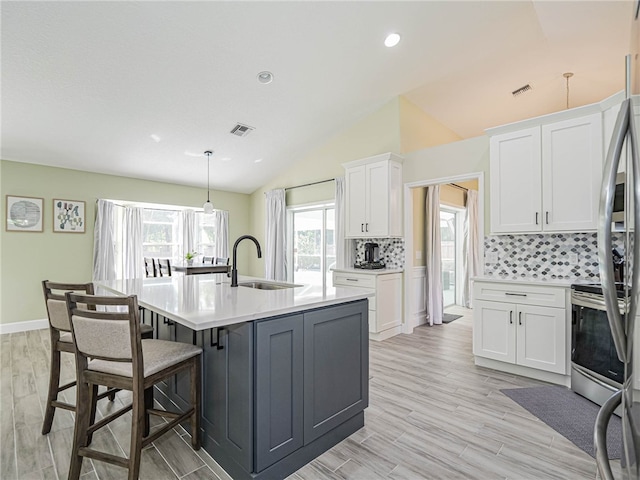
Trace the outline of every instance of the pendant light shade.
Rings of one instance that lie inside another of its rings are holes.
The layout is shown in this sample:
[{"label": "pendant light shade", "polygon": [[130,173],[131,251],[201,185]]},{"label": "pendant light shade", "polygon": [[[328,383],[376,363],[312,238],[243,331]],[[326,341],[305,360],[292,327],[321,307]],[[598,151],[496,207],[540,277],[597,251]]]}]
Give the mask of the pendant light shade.
[{"label": "pendant light shade", "polygon": [[213,152],[211,151],[205,151],[204,153],[207,157],[207,201],[203,205],[203,209],[205,214],[212,214],[214,209],[213,205],[210,201],[209,175],[210,165],[210,157]]}]

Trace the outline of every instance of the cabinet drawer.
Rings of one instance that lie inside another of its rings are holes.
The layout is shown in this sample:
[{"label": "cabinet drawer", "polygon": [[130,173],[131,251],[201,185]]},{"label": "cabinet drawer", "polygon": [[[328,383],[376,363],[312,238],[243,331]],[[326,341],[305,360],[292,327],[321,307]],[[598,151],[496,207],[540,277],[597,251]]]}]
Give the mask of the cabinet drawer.
[{"label": "cabinet drawer", "polygon": [[553,287],[530,285],[520,285],[512,283],[508,284],[476,281],[474,287],[474,298],[480,300],[497,301],[501,302],[554,307],[561,308],[566,308],[566,289],[562,287]]},{"label": "cabinet drawer", "polygon": [[376,289],[376,276],[372,275],[352,273],[338,272],[334,272],[334,286],[353,286],[369,288]]}]

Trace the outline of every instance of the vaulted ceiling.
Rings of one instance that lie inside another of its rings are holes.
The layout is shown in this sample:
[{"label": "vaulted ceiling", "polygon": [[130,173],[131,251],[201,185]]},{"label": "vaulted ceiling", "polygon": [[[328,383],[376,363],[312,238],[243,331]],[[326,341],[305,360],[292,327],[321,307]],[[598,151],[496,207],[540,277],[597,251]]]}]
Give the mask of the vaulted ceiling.
[{"label": "vaulted ceiling", "polygon": [[[206,187],[206,159],[202,153],[211,148],[211,188],[250,193],[315,148],[400,94],[463,138],[481,135],[486,128],[564,109],[568,98],[563,72],[574,72],[569,85],[569,107],[596,102],[622,89],[633,2],[625,1],[371,2],[269,2],[31,2],[3,1],[1,5],[2,159]],[[403,38],[395,48],[384,47],[383,40],[389,32],[399,32]],[[238,122],[256,128],[243,138],[229,133]],[[273,82],[261,85],[256,78],[259,71],[273,72]],[[527,84],[532,90],[514,97],[511,92]]]}]

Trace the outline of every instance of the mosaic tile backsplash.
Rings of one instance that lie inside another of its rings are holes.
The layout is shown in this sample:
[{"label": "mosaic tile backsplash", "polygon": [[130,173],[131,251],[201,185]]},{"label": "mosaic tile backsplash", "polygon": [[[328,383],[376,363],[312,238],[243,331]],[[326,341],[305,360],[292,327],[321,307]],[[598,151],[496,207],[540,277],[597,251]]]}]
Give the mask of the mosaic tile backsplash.
[{"label": "mosaic tile backsplash", "polygon": [[[554,234],[505,235],[486,236],[484,241],[485,253],[485,275],[504,275],[545,279],[565,279],[582,278],[598,280],[599,270],[596,233],[556,233]],[[613,245],[618,246],[622,244],[622,234],[613,234]],[[571,254],[578,254],[578,263],[573,263],[569,261]],[[489,263],[492,254],[497,255],[497,262]]]},{"label": "mosaic tile backsplash", "polygon": [[392,239],[356,239],[355,242],[356,252],[355,259],[356,263],[364,262],[364,244],[368,242],[373,242],[379,245],[380,260],[385,263],[386,267],[394,269],[399,268],[404,268],[405,246],[403,238],[394,238]]}]

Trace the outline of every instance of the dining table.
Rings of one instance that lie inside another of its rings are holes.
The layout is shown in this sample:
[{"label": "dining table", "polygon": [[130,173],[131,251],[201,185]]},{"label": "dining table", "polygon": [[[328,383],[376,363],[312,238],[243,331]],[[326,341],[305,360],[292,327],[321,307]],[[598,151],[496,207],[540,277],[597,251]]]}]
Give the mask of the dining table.
[{"label": "dining table", "polygon": [[208,263],[193,263],[191,264],[183,263],[181,264],[172,265],[172,270],[178,272],[182,272],[186,275],[205,274],[215,273],[220,274],[224,273],[225,274],[231,271],[231,265],[215,265]]}]

